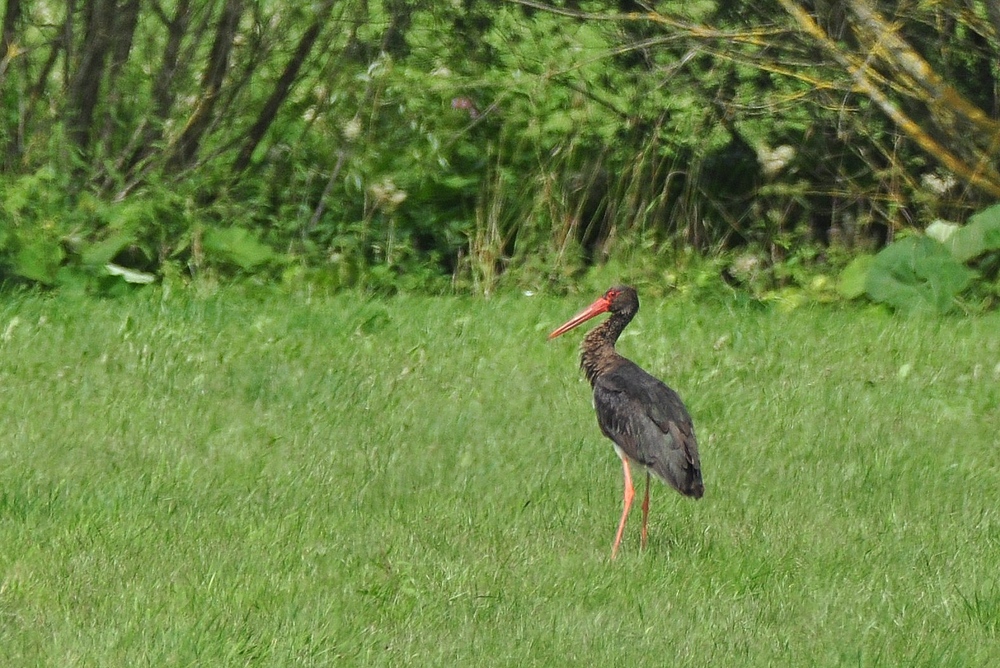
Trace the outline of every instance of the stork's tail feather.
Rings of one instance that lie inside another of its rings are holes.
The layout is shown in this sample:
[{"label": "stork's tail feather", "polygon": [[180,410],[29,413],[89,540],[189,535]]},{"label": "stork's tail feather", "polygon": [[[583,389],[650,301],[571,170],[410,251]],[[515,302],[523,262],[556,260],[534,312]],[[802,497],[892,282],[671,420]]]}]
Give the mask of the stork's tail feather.
[{"label": "stork's tail feather", "polygon": [[668,459],[655,462],[650,468],[659,477],[683,495],[699,499],[704,495],[704,486],[700,468],[689,460],[680,452],[675,452]]}]

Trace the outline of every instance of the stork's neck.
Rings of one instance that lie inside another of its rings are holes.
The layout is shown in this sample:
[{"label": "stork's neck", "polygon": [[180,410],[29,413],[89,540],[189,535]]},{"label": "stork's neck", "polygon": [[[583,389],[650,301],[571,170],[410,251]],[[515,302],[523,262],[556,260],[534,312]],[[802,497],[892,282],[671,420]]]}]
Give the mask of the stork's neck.
[{"label": "stork's neck", "polygon": [[605,322],[588,333],[584,339],[581,348],[581,365],[592,387],[600,375],[606,373],[618,365],[623,358],[615,351],[615,344],[624,329],[630,322],[634,314],[615,313]]}]

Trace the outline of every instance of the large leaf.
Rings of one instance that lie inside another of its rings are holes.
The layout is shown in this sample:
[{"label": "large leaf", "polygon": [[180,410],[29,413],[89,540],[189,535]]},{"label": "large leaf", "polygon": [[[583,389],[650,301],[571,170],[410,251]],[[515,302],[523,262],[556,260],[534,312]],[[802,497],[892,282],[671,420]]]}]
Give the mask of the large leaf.
[{"label": "large leaf", "polygon": [[1000,205],[995,205],[970,217],[968,224],[954,231],[944,244],[959,261],[965,262],[991,251],[1000,250]]},{"label": "large leaf", "polygon": [[55,283],[57,273],[64,257],[64,253],[59,243],[46,238],[39,237],[23,243],[14,256],[13,270],[19,276],[48,285]]},{"label": "large leaf", "polygon": [[956,296],[967,287],[975,274],[955,258],[942,244],[927,237],[909,237],[885,247],[876,257],[868,273],[865,290],[873,300],[886,303],[899,310],[908,312],[921,311],[946,312],[952,308]]},{"label": "large leaf", "polygon": [[838,280],[837,289],[840,294],[847,299],[854,299],[865,294],[867,278],[871,268],[875,260],[875,256],[865,254],[854,258],[843,270]]},{"label": "large leaf", "polygon": [[91,245],[84,249],[81,255],[82,264],[93,266],[100,266],[109,263],[120,252],[130,244],[134,242],[135,238],[131,233],[120,233],[112,236],[104,240]]},{"label": "large leaf", "polygon": [[228,228],[213,228],[206,230],[203,239],[203,248],[208,256],[215,260],[235,264],[246,271],[274,259],[275,254],[272,249],[259,241],[253,233],[243,228],[235,227]]}]

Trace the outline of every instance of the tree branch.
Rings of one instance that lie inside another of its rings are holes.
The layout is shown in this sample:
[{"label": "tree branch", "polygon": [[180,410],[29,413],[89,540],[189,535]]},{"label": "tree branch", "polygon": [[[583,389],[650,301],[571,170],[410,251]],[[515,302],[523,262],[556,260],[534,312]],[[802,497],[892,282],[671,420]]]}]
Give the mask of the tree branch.
[{"label": "tree branch", "polygon": [[990,118],[979,108],[937,74],[927,61],[900,36],[897,28],[886,21],[873,7],[860,0],[848,0],[847,5],[856,18],[859,26],[867,35],[867,39],[875,46],[874,53],[896,71],[903,73],[925,93],[924,102],[942,114],[957,115],[972,125],[979,132],[984,133],[989,140],[988,144],[996,147],[1000,138],[1000,123]]},{"label": "tree branch", "polygon": [[781,5],[795,20],[804,32],[812,37],[836,62],[848,72],[858,89],[870,99],[909,137],[928,154],[940,162],[946,168],[970,184],[995,197],[1000,197],[1000,176],[988,165],[971,166],[927,133],[884,94],[866,75],[867,64],[843,52],[807,12],[793,0],[778,0]]}]

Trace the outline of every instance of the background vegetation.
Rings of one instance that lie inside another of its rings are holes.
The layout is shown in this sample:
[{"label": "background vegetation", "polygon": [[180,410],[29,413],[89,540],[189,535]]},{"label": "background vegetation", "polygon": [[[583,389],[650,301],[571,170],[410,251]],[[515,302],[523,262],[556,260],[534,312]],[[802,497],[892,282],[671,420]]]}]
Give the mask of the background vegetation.
[{"label": "background vegetation", "polygon": [[[63,3],[8,0],[3,14],[0,74],[0,268],[6,280],[97,291],[118,290],[125,284],[240,272],[320,286],[491,292],[501,285],[563,290],[590,268],[610,264],[614,274],[661,290],[723,279],[759,297],[822,298],[881,293],[866,284],[870,258],[848,275],[864,288],[833,289],[847,262],[936,221],[959,224],[1000,197],[1000,10],[994,0],[949,3],[734,1],[514,1],[322,0],[296,4],[226,0],[77,0]],[[968,308],[992,303],[997,293],[996,247],[988,242],[976,256],[957,259],[969,280],[942,279]],[[934,262],[909,272],[937,276]]]}]

